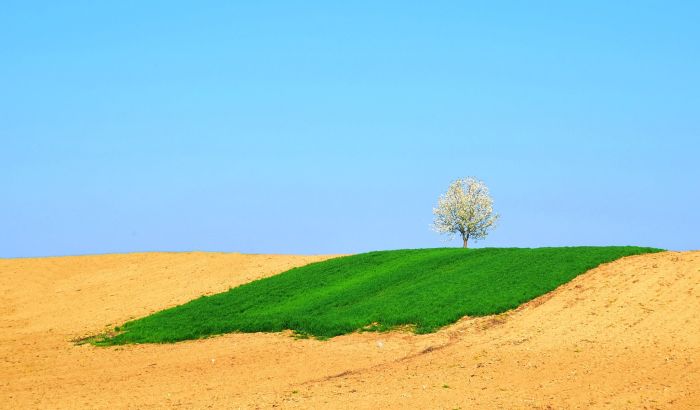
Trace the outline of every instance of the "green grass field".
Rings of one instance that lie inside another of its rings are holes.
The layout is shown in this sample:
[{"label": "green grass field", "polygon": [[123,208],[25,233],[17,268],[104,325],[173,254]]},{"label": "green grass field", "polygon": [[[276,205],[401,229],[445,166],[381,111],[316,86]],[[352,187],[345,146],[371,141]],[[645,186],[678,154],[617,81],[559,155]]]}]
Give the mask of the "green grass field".
[{"label": "green grass field", "polygon": [[293,269],[272,277],[255,281],[216,295],[203,297],[125,324],[113,335],[94,338],[91,342],[98,345],[113,345],[129,343],[167,343],[233,332],[274,332],[290,329],[299,334],[326,338],[361,330],[384,330],[403,325],[412,325],[418,333],[431,332],[464,316],[480,316],[501,313],[548,292],[582,273],[599,265],[625,256],[660,251],[653,248],[627,247],[562,247],[558,248],[506,248],[456,249],[452,248],[382,251],[337,258]]}]

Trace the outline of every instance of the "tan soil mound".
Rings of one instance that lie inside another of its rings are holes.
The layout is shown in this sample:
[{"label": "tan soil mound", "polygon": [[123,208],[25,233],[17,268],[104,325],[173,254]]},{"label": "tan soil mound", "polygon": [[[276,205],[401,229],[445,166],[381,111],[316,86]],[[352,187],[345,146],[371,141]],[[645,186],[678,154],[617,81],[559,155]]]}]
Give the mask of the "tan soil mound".
[{"label": "tan soil mound", "polygon": [[221,407],[290,407],[313,408],[335,407],[456,408],[700,408],[700,252],[667,252],[630,257],[599,267],[515,311],[494,317],[465,319],[437,333],[418,336],[403,332],[352,334],[327,341],[297,340],[286,334],[232,334],[204,340],[167,345],[144,345],[104,348],[70,343],[75,339],[102,331],[106,328],[191,299],[327,257],[201,253],[162,253],[0,260],[0,407],[4,408]]}]

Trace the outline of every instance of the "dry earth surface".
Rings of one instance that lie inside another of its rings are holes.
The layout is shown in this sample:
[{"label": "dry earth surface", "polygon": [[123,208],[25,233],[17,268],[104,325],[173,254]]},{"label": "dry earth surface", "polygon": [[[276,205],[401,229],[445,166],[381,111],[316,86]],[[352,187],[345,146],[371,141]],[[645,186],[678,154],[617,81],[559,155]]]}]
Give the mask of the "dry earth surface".
[{"label": "dry earth surface", "polygon": [[625,258],[590,271],[553,292],[501,316],[463,320],[436,333],[419,336],[403,332],[351,334],[324,341],[295,339],[288,334],[237,334],[167,345],[137,345],[103,348],[75,344],[70,340],[97,333],[127,320],[297,266],[329,257],[319,256],[248,255],[212,253],[160,253],[0,260],[0,408],[143,408],[147,407],[286,408],[576,408],[700,408],[700,252],[666,252]]}]

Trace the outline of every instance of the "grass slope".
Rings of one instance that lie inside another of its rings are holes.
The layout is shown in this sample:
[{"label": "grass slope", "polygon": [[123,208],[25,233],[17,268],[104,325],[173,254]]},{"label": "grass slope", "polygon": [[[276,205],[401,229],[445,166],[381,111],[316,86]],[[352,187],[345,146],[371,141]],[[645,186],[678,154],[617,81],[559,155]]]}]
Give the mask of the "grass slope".
[{"label": "grass slope", "polygon": [[564,247],[560,248],[510,248],[458,249],[453,248],[381,251],[337,258],[293,269],[278,275],[249,283],[212,296],[204,296],[184,304],[123,324],[117,334],[96,339],[92,342],[99,345],[172,342],[232,332],[273,332],[291,329],[298,333],[327,338],[363,329],[381,330],[403,325],[414,325],[417,333],[431,332],[466,315],[477,316],[501,313],[552,290],[582,273],[599,265],[625,256],[660,251],[659,249],[634,247]]}]

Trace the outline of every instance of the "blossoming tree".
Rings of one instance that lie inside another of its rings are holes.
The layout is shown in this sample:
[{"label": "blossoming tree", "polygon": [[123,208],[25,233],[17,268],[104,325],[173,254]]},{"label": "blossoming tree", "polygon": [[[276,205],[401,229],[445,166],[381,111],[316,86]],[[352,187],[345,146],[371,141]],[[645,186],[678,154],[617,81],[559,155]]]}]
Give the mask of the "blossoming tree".
[{"label": "blossoming tree", "polygon": [[434,219],[433,227],[435,231],[447,235],[450,240],[459,232],[463,240],[463,247],[467,249],[469,239],[478,240],[487,236],[489,230],[494,228],[499,215],[493,212],[493,201],[489,194],[487,186],[481,181],[472,177],[455,180],[449,187],[446,193],[439,198],[437,207],[433,209]]}]

